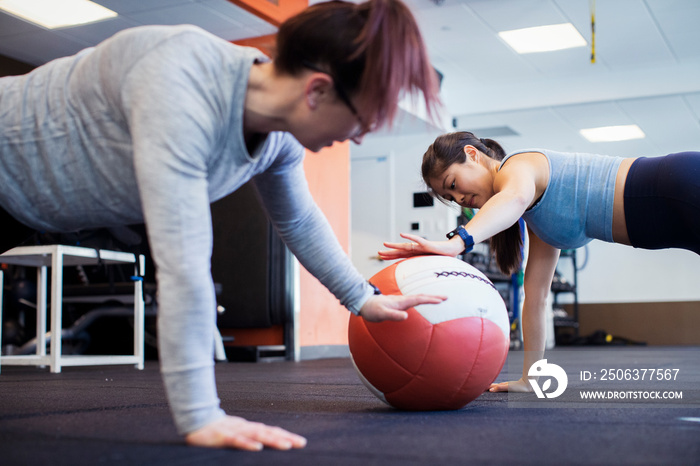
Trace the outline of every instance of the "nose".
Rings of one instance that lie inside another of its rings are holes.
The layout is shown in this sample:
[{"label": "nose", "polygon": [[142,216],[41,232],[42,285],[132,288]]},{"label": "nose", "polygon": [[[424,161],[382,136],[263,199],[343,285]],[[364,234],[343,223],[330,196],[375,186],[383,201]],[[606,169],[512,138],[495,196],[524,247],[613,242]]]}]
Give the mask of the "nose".
[{"label": "nose", "polygon": [[465,199],[465,195],[461,194],[454,190],[450,192],[450,195],[456,204],[462,205]]}]

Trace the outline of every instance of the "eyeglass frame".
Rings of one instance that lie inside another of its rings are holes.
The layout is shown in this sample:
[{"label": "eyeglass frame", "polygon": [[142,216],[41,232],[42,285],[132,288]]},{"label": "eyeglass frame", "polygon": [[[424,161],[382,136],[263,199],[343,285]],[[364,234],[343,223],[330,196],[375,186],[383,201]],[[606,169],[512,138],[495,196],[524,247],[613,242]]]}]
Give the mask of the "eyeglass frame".
[{"label": "eyeglass frame", "polygon": [[374,125],[366,125],[356,108],[345,91],[340,85],[338,79],[335,78],[333,74],[317,66],[306,60],[302,60],[302,65],[308,69],[328,75],[332,79],[334,90],[340,99],[348,108],[358,121],[360,125],[360,132],[356,135],[348,139],[357,138],[374,130]]}]

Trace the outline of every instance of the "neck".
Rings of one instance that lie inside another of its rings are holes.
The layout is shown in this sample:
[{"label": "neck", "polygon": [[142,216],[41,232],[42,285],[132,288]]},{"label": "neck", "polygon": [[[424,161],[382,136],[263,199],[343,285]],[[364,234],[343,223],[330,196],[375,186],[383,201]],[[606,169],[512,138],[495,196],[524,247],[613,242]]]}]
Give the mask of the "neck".
[{"label": "neck", "polygon": [[494,176],[497,174],[501,163],[501,161],[493,159],[493,158],[484,154],[482,158],[484,165],[491,175]]},{"label": "neck", "polygon": [[298,78],[277,74],[273,62],[253,64],[250,72],[244,105],[244,134],[246,138],[253,138],[257,135],[264,134],[274,131],[288,131],[300,99],[303,99],[303,89]]}]

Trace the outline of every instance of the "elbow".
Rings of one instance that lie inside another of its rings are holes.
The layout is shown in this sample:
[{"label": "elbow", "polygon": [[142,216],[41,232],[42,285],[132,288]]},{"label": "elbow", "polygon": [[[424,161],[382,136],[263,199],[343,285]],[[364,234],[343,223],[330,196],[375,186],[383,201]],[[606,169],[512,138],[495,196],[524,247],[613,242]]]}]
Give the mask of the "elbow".
[{"label": "elbow", "polygon": [[523,193],[518,193],[513,196],[511,201],[513,206],[517,208],[518,216],[519,217],[528,209],[533,200],[533,196],[530,196]]}]

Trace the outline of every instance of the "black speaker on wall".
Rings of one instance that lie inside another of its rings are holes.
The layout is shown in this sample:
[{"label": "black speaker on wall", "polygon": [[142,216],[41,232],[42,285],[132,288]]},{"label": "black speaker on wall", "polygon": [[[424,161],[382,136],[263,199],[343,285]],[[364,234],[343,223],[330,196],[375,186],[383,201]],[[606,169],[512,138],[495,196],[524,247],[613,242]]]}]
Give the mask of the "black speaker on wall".
[{"label": "black speaker on wall", "polygon": [[217,296],[218,304],[225,308],[225,312],[218,317],[218,327],[223,328],[263,328],[287,323],[292,312],[294,298],[293,281],[293,256],[276,232],[267,218],[252,184],[248,183],[230,195],[217,201],[211,205],[213,232],[212,277],[220,290]]}]

